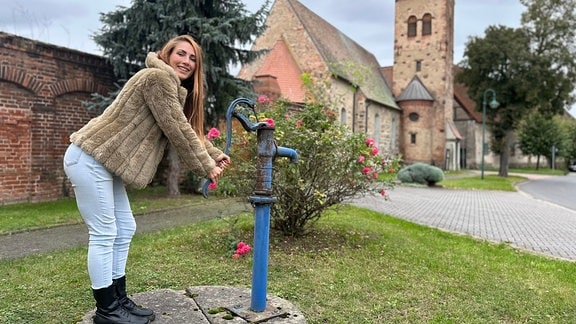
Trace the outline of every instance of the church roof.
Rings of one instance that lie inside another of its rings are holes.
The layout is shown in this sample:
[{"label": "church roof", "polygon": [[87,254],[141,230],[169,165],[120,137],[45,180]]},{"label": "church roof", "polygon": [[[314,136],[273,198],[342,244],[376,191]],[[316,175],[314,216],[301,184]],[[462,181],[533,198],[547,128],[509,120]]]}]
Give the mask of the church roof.
[{"label": "church roof", "polygon": [[[296,0],[287,0],[288,4],[292,7],[295,13],[325,62],[329,63],[331,71],[336,75],[359,87],[362,92],[371,100],[393,108],[399,108],[397,105],[391,90],[379,70],[380,66],[373,54],[369,52],[329,23],[313,12]],[[355,64],[367,68],[359,73],[345,63],[352,62]],[[360,80],[355,74],[361,74]],[[281,2],[277,0],[275,4]]]},{"label": "church roof", "polygon": [[282,39],[277,41],[273,48],[266,57],[260,69],[255,73],[255,77],[266,75],[276,76],[281,95],[292,102],[304,103],[305,93],[301,78],[302,72],[288,48],[287,44]]},{"label": "church roof", "polygon": [[449,126],[447,127],[448,131],[447,138],[451,138],[459,140],[462,140],[463,138],[455,124],[453,120],[447,119],[446,120],[446,124]]},{"label": "church roof", "polygon": [[397,98],[398,102],[402,101],[417,100],[434,101],[434,98],[427,89],[422,83],[418,76],[414,76],[408,85]]},{"label": "church roof", "polygon": [[[454,83],[454,98],[459,102],[461,106],[467,113],[475,122],[480,123],[482,119],[481,113],[476,108],[476,102],[470,98],[467,92],[468,90],[464,84],[460,83]],[[456,65],[453,68],[453,73],[455,77],[459,73],[461,69]]]}]

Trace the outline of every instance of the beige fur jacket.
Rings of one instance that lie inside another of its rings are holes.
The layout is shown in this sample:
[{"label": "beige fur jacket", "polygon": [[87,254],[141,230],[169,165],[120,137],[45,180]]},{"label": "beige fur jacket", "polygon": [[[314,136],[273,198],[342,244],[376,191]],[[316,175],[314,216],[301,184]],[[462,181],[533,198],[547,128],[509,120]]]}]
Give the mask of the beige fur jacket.
[{"label": "beige fur jacket", "polygon": [[216,165],[215,160],[224,153],[207,141],[202,142],[194,131],[183,113],[183,107],[187,93],[186,89],[180,86],[180,80],[172,68],[157,57],[156,53],[148,53],[146,60],[146,68],[140,71],[130,78],[111,105],[99,116],[94,118],[79,130],[70,136],[71,141],[104,165],[111,172],[121,177],[127,186],[135,188],[144,188],[152,181],[167,146],[168,142],[175,148],[179,156],[191,171],[200,176],[207,176]]}]

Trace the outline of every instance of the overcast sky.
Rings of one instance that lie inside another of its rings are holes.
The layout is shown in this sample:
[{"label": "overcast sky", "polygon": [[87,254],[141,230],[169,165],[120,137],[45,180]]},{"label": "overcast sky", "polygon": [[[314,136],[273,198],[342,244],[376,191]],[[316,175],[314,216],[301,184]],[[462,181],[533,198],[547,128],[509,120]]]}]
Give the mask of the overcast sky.
[{"label": "overcast sky", "polygon": [[[97,54],[101,52],[90,36],[101,28],[100,13],[114,11],[117,6],[130,6],[131,0],[105,0],[89,1],[67,0],[15,0],[3,2],[0,12],[0,31],[86,52]],[[303,4],[375,55],[382,66],[392,65],[393,59],[394,0],[299,0]],[[511,27],[518,27],[520,20],[520,15],[526,9],[516,0],[456,0],[455,17],[455,50],[454,63],[461,61],[465,44],[469,36],[483,36],[486,27],[499,24]],[[247,9],[253,12],[263,4],[265,0],[244,0]]]}]

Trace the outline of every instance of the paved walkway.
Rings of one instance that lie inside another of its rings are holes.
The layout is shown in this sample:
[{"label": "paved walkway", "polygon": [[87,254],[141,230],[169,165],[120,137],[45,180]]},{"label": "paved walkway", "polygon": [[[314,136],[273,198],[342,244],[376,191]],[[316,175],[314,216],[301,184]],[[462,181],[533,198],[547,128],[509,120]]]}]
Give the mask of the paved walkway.
[{"label": "paved walkway", "polygon": [[[452,232],[461,233],[496,242],[506,242],[515,247],[559,258],[576,261],[576,212],[529,196],[520,192],[454,190],[439,188],[398,187],[390,192],[391,200],[383,203],[381,196],[368,196],[353,200],[354,205],[367,208],[413,222]],[[0,236],[0,259],[15,258],[37,253],[49,252],[58,249],[86,244],[87,234],[84,224],[64,226],[49,229]],[[137,216],[138,232],[148,232],[191,223],[216,217],[252,210],[250,204],[226,200],[222,201],[208,199],[205,203],[192,207],[180,208]]]},{"label": "paved walkway", "polygon": [[390,192],[391,201],[383,203],[380,196],[369,196],[353,201],[354,205],[384,213],[416,223],[456,233],[466,234],[491,241],[508,243],[515,247],[559,258],[576,261],[576,211],[536,199],[521,192],[454,190],[439,188],[398,187]]}]

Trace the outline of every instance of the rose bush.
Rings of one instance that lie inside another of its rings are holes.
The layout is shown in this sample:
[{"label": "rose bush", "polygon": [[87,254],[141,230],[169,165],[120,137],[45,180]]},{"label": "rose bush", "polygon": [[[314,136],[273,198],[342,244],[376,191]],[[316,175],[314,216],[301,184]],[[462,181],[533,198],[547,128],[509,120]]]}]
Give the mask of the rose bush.
[{"label": "rose bush", "polygon": [[[350,129],[336,121],[336,115],[332,110],[321,104],[309,103],[297,111],[292,110],[289,103],[282,101],[273,102],[258,99],[258,121],[265,121],[274,126],[277,145],[295,149],[298,153],[298,164],[293,164],[286,158],[278,158],[274,160],[273,178],[273,194],[279,199],[272,206],[271,227],[291,236],[305,235],[308,225],[319,219],[327,208],[334,206],[356,196],[373,192],[383,196],[383,200],[388,199],[388,192],[393,186],[399,166],[400,157],[382,154],[374,140],[361,133],[353,133]],[[255,182],[256,154],[257,141],[256,134],[247,132],[237,126],[232,137],[231,153],[234,168],[228,169],[220,183],[233,182],[237,190],[234,194],[245,196],[252,194]]]}]

